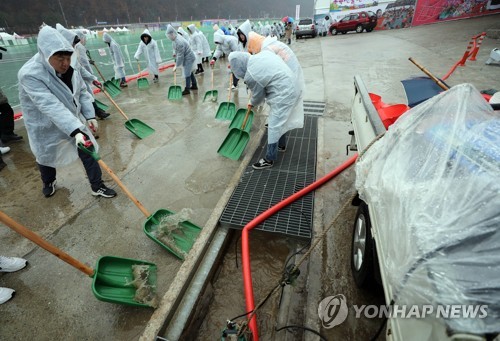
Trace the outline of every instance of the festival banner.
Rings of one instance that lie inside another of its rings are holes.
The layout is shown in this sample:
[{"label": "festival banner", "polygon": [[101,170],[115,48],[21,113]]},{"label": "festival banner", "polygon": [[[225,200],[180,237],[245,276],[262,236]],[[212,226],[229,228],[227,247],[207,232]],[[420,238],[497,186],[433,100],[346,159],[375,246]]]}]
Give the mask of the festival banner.
[{"label": "festival banner", "polygon": [[495,13],[500,13],[500,0],[418,0],[416,6],[415,15],[413,21],[413,26],[458,19],[470,18]]}]

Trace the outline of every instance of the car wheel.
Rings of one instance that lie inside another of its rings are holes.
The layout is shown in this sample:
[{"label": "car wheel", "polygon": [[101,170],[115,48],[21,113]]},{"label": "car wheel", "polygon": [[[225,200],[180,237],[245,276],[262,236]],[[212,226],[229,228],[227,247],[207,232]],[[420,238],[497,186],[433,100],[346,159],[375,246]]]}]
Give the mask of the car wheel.
[{"label": "car wheel", "polygon": [[373,274],[374,272],[373,266],[374,244],[371,233],[371,224],[369,215],[368,206],[362,201],[357,212],[354,224],[353,231],[351,255],[351,270],[355,284],[360,288],[366,287],[373,282],[374,278]]},{"label": "car wheel", "polygon": [[357,33],[361,33],[363,32],[363,28],[362,25],[358,25],[357,27],[356,25],[356,31]]},{"label": "car wheel", "polygon": [[367,33],[368,32],[372,32],[373,30],[373,28],[366,28]]},{"label": "car wheel", "polygon": [[338,33],[336,28],[332,28],[330,31],[330,34],[333,35],[337,35],[337,33]]}]

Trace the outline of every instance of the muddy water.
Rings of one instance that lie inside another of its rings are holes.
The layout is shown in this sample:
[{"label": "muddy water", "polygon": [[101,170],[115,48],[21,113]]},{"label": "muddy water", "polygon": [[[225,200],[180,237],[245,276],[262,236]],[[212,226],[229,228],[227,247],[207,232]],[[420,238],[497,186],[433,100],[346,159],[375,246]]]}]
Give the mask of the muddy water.
[{"label": "muddy water", "polygon": [[[206,312],[206,316],[197,336],[197,340],[214,340],[220,337],[222,332],[225,328],[227,320],[245,313],[245,300],[243,292],[243,286],[241,264],[241,231],[235,231],[223,261],[220,266],[219,276],[212,283],[214,295]],[[256,305],[276,286],[281,277],[286,261],[295,242],[283,235],[277,235],[253,230],[250,235],[251,264],[255,299]],[[278,305],[280,296],[278,292],[269,299],[258,314],[258,321],[259,333],[262,340],[272,340],[278,312]]]}]

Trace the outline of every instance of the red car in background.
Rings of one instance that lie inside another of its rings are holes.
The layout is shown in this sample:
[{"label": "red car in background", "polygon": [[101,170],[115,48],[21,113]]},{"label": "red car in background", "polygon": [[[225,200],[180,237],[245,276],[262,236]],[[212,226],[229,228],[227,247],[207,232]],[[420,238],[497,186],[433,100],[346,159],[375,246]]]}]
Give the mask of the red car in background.
[{"label": "red car in background", "polygon": [[356,31],[357,33],[361,33],[365,30],[369,32],[373,31],[377,24],[377,16],[374,12],[370,11],[364,11],[362,12],[352,13],[346,16],[339,21],[330,25],[329,31],[331,35],[335,35],[338,33],[346,34],[349,31]]}]

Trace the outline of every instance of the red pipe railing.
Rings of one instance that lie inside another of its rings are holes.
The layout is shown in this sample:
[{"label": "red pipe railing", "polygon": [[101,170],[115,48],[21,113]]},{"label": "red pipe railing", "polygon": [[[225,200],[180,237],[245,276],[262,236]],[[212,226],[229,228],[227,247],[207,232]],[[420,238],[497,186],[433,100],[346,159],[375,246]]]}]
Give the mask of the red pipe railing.
[{"label": "red pipe railing", "polygon": [[[273,206],[259,215],[247,224],[242,231],[241,241],[242,245],[242,266],[244,285],[244,291],[246,302],[246,311],[249,312],[255,310],[254,294],[253,290],[250,260],[249,231],[257,226],[279,211],[302,197],[312,191],[320,187],[335,177],[353,164],[356,160],[358,155],[357,154],[347,160],[341,165],[320,179],[316,181]],[[249,322],[250,331],[252,331],[253,341],[258,341],[258,330],[257,326],[256,315],[254,314]]]}]

